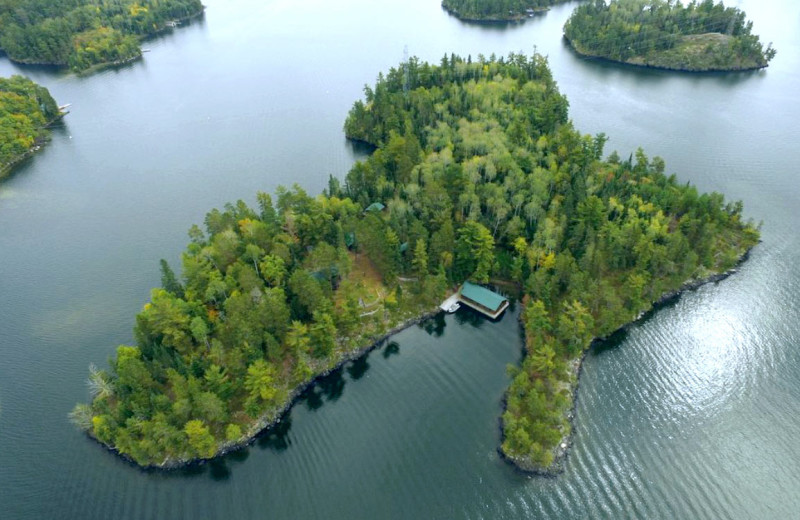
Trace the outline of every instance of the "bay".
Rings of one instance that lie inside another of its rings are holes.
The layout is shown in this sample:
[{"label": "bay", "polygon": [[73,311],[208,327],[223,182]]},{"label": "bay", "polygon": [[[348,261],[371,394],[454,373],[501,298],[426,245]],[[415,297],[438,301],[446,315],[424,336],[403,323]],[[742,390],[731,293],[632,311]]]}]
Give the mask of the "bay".
[{"label": "bay", "polygon": [[[43,68],[20,67],[0,58],[0,74],[22,73],[49,88],[59,103],[72,103],[71,112],[48,146],[0,185],[0,518],[523,518],[787,518],[800,509],[800,353],[800,284],[798,222],[800,143],[800,6],[788,0],[738,0],[764,41],[772,41],[779,53],[767,70],[745,74],[689,75],[626,67],[578,58],[561,39],[561,29],[575,1],[519,25],[475,26],[451,18],[435,0],[398,2],[208,0],[204,18],[146,43],[145,60],[84,78]],[[763,223],[763,241],[735,276],[687,295],[587,356],[577,409],[576,432],[565,474],[555,479],[527,478],[497,458],[496,448],[506,365],[520,360],[521,342],[513,311],[497,323],[482,322],[464,311],[403,332],[386,345],[326,380],[292,411],[283,429],[260,439],[249,449],[186,472],[144,472],[113,456],[72,428],[65,417],[74,404],[88,398],[85,382],[88,363],[104,364],[117,344],[131,342],[134,316],[159,282],[158,259],[164,257],[177,266],[188,228],[211,208],[296,182],[313,194],[325,187],[330,173],[341,178],[362,152],[346,142],[341,128],[348,109],[380,72],[399,64],[407,47],[410,54],[437,63],[444,53],[499,55],[537,50],[547,56],[579,130],[609,134],[608,148],[625,157],[641,145],[649,155],[660,155],[679,179],[745,202],[745,214]]]}]

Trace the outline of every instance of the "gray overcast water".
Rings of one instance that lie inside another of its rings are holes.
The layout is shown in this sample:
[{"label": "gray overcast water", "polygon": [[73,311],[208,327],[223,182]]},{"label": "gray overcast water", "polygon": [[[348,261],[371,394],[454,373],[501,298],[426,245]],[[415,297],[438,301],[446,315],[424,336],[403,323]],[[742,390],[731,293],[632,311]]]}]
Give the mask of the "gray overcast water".
[{"label": "gray overcast water", "polygon": [[[773,41],[779,54],[766,71],[725,75],[689,75],[624,67],[580,59],[561,40],[561,29],[575,2],[519,25],[486,27],[463,24],[442,10],[437,0],[377,1],[371,0],[208,0],[205,18],[149,42],[144,61],[87,77],[17,66],[0,57],[0,75],[22,73],[49,88],[59,103],[72,103],[71,112],[48,146],[0,185],[0,519],[90,519],[487,518],[797,518],[800,510],[800,209],[800,4],[791,0],[730,2],[746,11],[764,42]],[[564,475],[553,479],[523,477],[497,457],[498,419],[507,382],[506,364],[519,362],[522,346],[514,309],[497,324],[476,320],[464,311],[402,332],[388,345],[329,378],[291,412],[288,427],[263,437],[246,450],[189,471],[143,473],[76,432],[65,418],[76,402],[87,400],[88,363],[104,366],[118,344],[130,342],[135,315],[159,281],[158,258],[178,264],[188,228],[212,208],[240,198],[253,204],[256,191],[296,182],[314,194],[326,186],[329,173],[342,178],[360,154],[345,139],[341,127],[350,106],[379,73],[401,62],[406,44],[411,54],[438,63],[443,53],[480,54],[538,51],[549,56],[554,76],[569,100],[576,128],[589,133],[605,132],[623,158],[641,145],[649,155],[660,155],[680,179],[745,202],[745,215],[763,223],[763,240],[736,276],[684,296],[587,357],[579,396],[574,443]]]}]

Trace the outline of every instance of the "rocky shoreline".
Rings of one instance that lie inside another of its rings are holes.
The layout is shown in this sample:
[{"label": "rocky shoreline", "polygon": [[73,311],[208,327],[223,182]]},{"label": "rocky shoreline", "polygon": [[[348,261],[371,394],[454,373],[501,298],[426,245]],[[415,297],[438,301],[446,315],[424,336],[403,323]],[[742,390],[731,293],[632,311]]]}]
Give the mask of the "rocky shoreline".
[{"label": "rocky shoreline", "polygon": [[593,60],[627,66],[631,67],[689,73],[693,74],[714,73],[739,72],[757,71],[765,68],[769,65],[764,65],[748,67],[708,68],[702,68],[674,67],[643,62],[634,59],[622,61],[594,54],[581,48],[565,35],[563,37],[570,47],[578,56]]},{"label": "rocky shoreline", "polygon": [[535,8],[531,13],[520,13],[512,16],[500,18],[498,17],[476,18],[463,15],[457,11],[449,8],[443,4],[442,7],[447,13],[465,22],[481,24],[481,23],[488,24],[520,23],[536,15],[543,14],[549,11],[550,7]]},{"label": "rocky shoreline", "polygon": [[[500,430],[500,445],[496,448],[500,458],[510,464],[518,471],[526,475],[549,477],[553,478],[564,472],[566,462],[572,442],[581,375],[586,354],[593,348],[604,343],[611,337],[625,330],[665,305],[675,300],[687,291],[695,290],[704,285],[721,281],[738,272],[738,267],[749,258],[752,248],[744,252],[732,268],[722,273],[717,273],[698,280],[689,280],[675,290],[666,292],[651,304],[648,310],[643,311],[633,320],[623,325],[605,337],[594,338],[578,358],[571,361],[572,405],[565,415],[570,424],[570,433],[561,439],[555,450],[553,462],[547,467],[539,467],[521,458],[510,456],[502,451],[501,445],[505,437],[502,418],[507,406],[506,396],[503,397],[498,425]],[[379,347],[389,338],[403,330],[430,318],[442,311],[437,306],[421,315],[404,321],[374,338],[364,346],[345,353],[335,364],[312,377],[309,381],[296,387],[289,395],[284,404],[260,416],[240,440],[221,445],[213,457],[200,459],[167,459],[159,464],[141,466],[128,456],[121,453],[115,448],[100,441],[87,430],[87,436],[128,462],[144,470],[174,470],[201,464],[249,446],[261,435],[266,433],[280,424],[285,416],[298,401],[301,395],[321,379],[343,367],[346,363],[357,360]]]},{"label": "rocky shoreline", "polygon": [[[148,51],[139,48],[139,52],[129,57],[114,61],[98,63],[86,69],[77,71],[76,74],[80,76],[87,76],[100,71],[110,68],[120,67],[134,62],[143,59],[143,53]],[[166,25],[165,26],[141,38],[140,43],[156,37],[169,31],[176,27]],[[205,5],[200,10],[200,11],[175,20],[180,23],[195,19],[203,16],[205,12]]]},{"label": "rocky shoreline", "polygon": [[[142,59],[144,51],[140,48],[138,54],[121,59],[113,61],[94,64],[87,69],[75,71],[78,75],[83,76],[106,69],[124,65]],[[23,65],[50,67],[57,69],[69,68],[67,63],[55,63],[35,60],[17,59],[2,50],[2,54],[6,56],[11,62]],[[140,43],[164,33],[173,29],[174,27],[166,25],[155,31],[140,38]],[[206,11],[203,5],[199,11],[177,19],[173,20],[180,23],[202,17]]]},{"label": "rocky shoreline", "polygon": [[429,319],[442,311],[437,306],[419,316],[403,321],[385,332],[372,339],[367,345],[345,353],[334,365],[315,375],[308,381],[298,386],[291,392],[283,405],[260,416],[240,440],[221,445],[213,457],[200,459],[167,459],[159,464],[143,466],[137,463],[130,457],[120,452],[114,447],[100,441],[88,431],[86,433],[88,437],[131,464],[145,470],[163,470],[170,471],[201,464],[244,448],[252,444],[261,435],[267,433],[273,428],[279,425],[285,416],[298,401],[301,395],[320,380],[335,371],[343,367],[346,363],[357,360],[379,347],[389,338],[405,329]]},{"label": "rocky shoreline", "polygon": [[[34,143],[34,145],[25,152],[17,156],[8,162],[0,166],[0,180],[3,180],[11,174],[15,167],[41,150],[47,143],[50,139],[49,134],[44,136],[39,136]],[[46,129],[67,115],[68,112],[61,112],[57,116],[46,122],[42,128]]]},{"label": "rocky shoreline", "polygon": [[[560,440],[555,450],[553,462],[547,467],[537,466],[523,459],[511,456],[503,452],[502,447],[498,446],[497,451],[502,459],[509,463],[517,470],[526,475],[548,477],[553,478],[563,473],[572,442],[581,375],[585,358],[589,351],[606,342],[612,337],[644,319],[665,305],[674,301],[686,292],[695,290],[706,284],[719,282],[738,272],[738,268],[748,259],[752,248],[743,253],[733,267],[724,272],[714,274],[700,280],[689,280],[675,290],[666,292],[651,304],[649,309],[641,312],[635,319],[623,325],[606,336],[592,339],[588,347],[584,349],[580,356],[571,362],[572,380],[572,405],[566,414],[570,427],[570,433]],[[501,446],[505,438],[502,415],[506,410],[506,397],[504,396],[502,404],[502,410],[499,422]]]}]

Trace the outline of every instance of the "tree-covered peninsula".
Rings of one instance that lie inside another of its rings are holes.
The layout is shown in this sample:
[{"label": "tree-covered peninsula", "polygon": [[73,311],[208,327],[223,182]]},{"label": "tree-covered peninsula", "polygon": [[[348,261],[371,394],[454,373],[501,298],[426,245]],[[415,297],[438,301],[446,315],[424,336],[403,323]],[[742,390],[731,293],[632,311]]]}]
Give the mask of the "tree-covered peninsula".
[{"label": "tree-covered peninsula", "polygon": [[14,165],[40,146],[49,136],[46,126],[63,115],[47,89],[24,77],[15,75],[10,78],[0,78],[0,179],[6,176]]},{"label": "tree-covered peninsula", "polygon": [[491,22],[496,21],[514,21],[521,20],[538,12],[546,11],[552,5],[564,2],[568,0],[442,0],[442,5],[446,10],[462,20]]},{"label": "tree-covered peninsula", "polygon": [[267,194],[258,195],[258,210],[239,203],[208,213],[204,230],[192,227],[180,279],[162,261],[162,288],[156,289],[135,322],[136,346],[120,346],[108,370],[91,369],[92,403],[77,406],[71,417],[93,437],[143,465],[166,466],[193,459],[210,457],[243,442],[277,418],[300,388],[314,376],[359,353],[381,335],[430,309],[454,286],[464,281],[512,283],[522,289],[526,355],[520,367],[513,368],[503,419],[503,453],[525,469],[548,468],[571,427],[568,418],[580,358],[593,337],[603,337],[636,318],[666,292],[731,268],[758,239],[758,231],[743,221],[741,203],[726,203],[720,194],[704,194],[664,173],[664,162],[640,151],[623,161],[615,153],[603,160],[604,136],[580,135],[568,121],[568,101],[560,94],[543,57],[514,55],[498,59],[444,57],[438,66],[412,60],[380,77],[373,89],[365,86],[365,100],[355,102],[344,126],[348,137],[375,145],[374,154],[354,166],[342,184],[332,177],[324,194],[312,199],[298,187],[278,190],[276,203]]},{"label": "tree-covered peninsula", "polygon": [[0,3],[0,48],[14,61],[30,64],[48,64],[69,67],[78,72],[102,65],[123,63],[141,57],[140,41],[163,30],[173,22],[199,15],[204,10],[200,0],[113,0],[100,2],[95,0],[5,0]]},{"label": "tree-covered peninsula", "polygon": [[564,36],[580,55],[603,58],[634,65],[685,71],[733,71],[765,68],[776,52],[769,44],[765,49],[756,34],[752,34],[752,22],[747,21],[744,11],[709,0],[693,1],[684,6],[673,0],[611,0],[608,4],[603,0],[595,0],[577,8],[565,24]]}]

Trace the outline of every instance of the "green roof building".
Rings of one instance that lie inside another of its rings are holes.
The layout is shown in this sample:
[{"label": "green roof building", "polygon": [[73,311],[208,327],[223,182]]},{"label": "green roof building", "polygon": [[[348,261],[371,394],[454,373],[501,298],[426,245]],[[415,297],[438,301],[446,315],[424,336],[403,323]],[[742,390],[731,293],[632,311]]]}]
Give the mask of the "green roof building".
[{"label": "green roof building", "polygon": [[380,202],[374,202],[371,204],[366,208],[365,208],[364,212],[380,212],[384,210],[385,209],[385,205]]},{"label": "green roof building", "polygon": [[507,298],[484,287],[466,281],[462,286],[459,292],[459,301],[479,312],[495,320],[509,305]]}]

